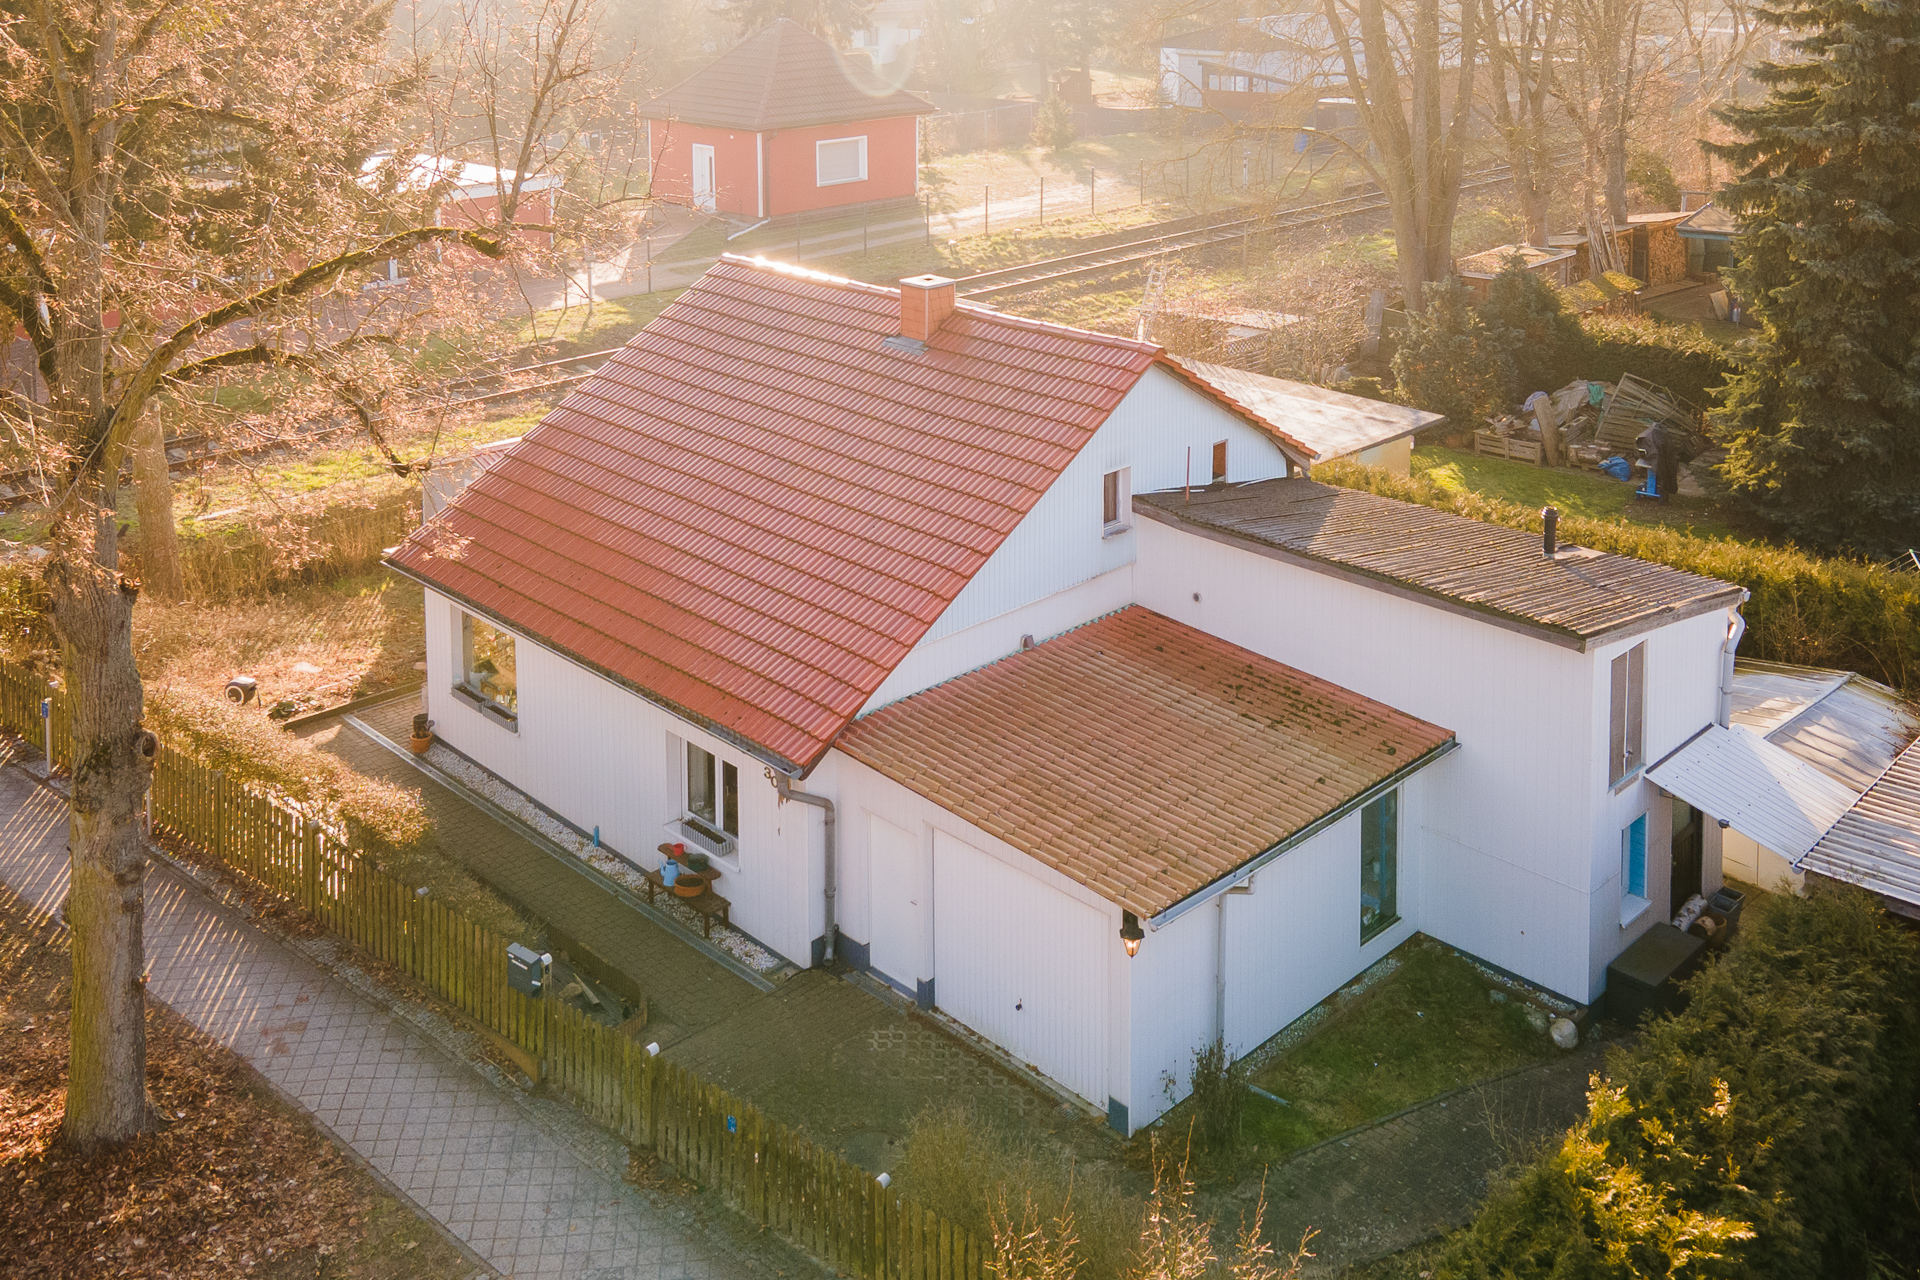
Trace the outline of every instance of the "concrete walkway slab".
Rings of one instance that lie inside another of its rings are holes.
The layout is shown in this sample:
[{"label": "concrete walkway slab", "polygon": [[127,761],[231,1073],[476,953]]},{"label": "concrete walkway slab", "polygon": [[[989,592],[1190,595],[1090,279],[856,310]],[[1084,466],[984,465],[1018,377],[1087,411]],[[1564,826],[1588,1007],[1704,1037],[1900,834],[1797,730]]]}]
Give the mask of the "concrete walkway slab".
[{"label": "concrete walkway slab", "polygon": [[[191,880],[158,864],[148,878],[146,925],[150,993],[242,1057],[487,1262],[509,1277],[581,1280],[761,1280],[765,1273],[716,1248],[605,1171],[605,1153],[593,1160],[532,1118],[528,1111],[422,1036],[234,913],[211,902]],[[0,880],[40,910],[52,914],[64,901],[68,876],[65,801],[16,768],[0,768]]]}]

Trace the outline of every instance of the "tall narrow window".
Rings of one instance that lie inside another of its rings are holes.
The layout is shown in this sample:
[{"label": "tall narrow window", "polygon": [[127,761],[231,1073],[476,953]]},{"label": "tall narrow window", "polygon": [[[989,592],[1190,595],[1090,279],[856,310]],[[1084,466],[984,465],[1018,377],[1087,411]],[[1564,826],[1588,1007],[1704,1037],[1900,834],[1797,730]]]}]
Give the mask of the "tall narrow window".
[{"label": "tall narrow window", "polygon": [[1397,894],[1398,790],[1387,793],[1361,810],[1361,934],[1364,942],[1398,921]]},{"label": "tall narrow window", "polygon": [[1645,643],[1641,642],[1611,661],[1609,785],[1615,785],[1639,772],[1644,764]]},{"label": "tall narrow window", "polygon": [[739,829],[738,802],[738,769],[731,763],[718,761],[713,754],[692,743],[687,743],[686,812],[690,823],[716,841],[738,836]]},{"label": "tall narrow window", "polygon": [[1225,483],[1228,476],[1228,441],[1223,440],[1213,444],[1212,455],[1212,482],[1218,484]]},{"label": "tall narrow window", "polygon": [[466,614],[462,614],[462,675],[458,689],[488,710],[507,718],[517,716],[517,678],[514,638],[497,627]]},{"label": "tall narrow window", "polygon": [[1647,817],[1643,814],[1622,830],[1621,849],[1622,918],[1623,924],[1636,915],[1648,900],[1646,854]]},{"label": "tall narrow window", "polygon": [[1110,534],[1123,531],[1128,527],[1131,497],[1128,469],[1122,468],[1106,473],[1103,478],[1102,519],[1104,533]]}]

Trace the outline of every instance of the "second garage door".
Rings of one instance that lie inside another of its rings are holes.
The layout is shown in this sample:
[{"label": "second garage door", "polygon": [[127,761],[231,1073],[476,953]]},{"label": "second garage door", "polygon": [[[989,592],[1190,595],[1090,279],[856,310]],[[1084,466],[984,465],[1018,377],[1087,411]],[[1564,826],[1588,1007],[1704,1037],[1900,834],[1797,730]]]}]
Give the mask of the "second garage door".
[{"label": "second garage door", "polygon": [[938,830],[934,837],[935,999],[944,1011],[1090,1102],[1104,1107],[1106,1099],[1107,987],[1105,974],[1107,922],[1099,912],[1009,865]]}]

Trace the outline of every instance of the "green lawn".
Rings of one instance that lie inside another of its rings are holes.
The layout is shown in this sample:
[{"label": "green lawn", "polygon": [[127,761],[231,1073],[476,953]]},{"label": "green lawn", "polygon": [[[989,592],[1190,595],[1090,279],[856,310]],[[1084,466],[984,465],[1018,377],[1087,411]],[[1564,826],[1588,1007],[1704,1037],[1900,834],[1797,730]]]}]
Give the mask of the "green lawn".
[{"label": "green lawn", "polygon": [[1285,1107],[1255,1096],[1249,1100],[1242,1127],[1253,1158],[1263,1163],[1434,1096],[1550,1057],[1554,1051],[1546,1034],[1530,1027],[1524,1006],[1514,1000],[1492,1003],[1488,992],[1495,985],[1450,947],[1419,937],[1400,951],[1401,967],[1255,1075],[1255,1085],[1288,1101]]},{"label": "green lawn", "polygon": [[1479,456],[1470,451],[1439,446],[1423,446],[1413,450],[1412,469],[1450,491],[1476,493],[1537,509],[1552,504],[1563,514],[1604,520],[1666,525],[1707,536],[1735,536],[1709,498],[1677,496],[1663,503],[1631,499],[1634,486],[1591,472],[1542,467],[1529,463]]}]

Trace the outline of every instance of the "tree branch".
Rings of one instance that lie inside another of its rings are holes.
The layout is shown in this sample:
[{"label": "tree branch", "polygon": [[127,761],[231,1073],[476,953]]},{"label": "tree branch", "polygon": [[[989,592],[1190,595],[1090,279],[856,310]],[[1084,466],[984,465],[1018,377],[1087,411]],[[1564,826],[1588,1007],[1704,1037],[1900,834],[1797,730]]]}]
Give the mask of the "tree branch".
[{"label": "tree branch", "polygon": [[34,292],[22,292],[0,280],[0,310],[11,313],[26,332],[35,352],[37,366],[42,377],[51,384],[57,375],[57,354],[51,333],[41,313],[44,295]]},{"label": "tree branch", "polygon": [[117,404],[105,417],[85,454],[81,471],[61,502],[63,508],[83,490],[78,480],[90,475],[117,475],[131,432],[148,398],[160,384],[170,366],[200,338],[237,321],[260,315],[286,302],[330,285],[345,273],[394,258],[424,243],[453,238],[490,258],[501,259],[508,252],[501,242],[468,230],[431,225],[393,235],[368,248],[336,257],[189,321],[160,343],[131,375]]},{"label": "tree branch", "polygon": [[270,133],[273,129],[272,123],[264,119],[238,112],[197,104],[184,99],[161,97],[150,97],[125,104],[119,109],[137,114],[165,110],[194,115]]}]

